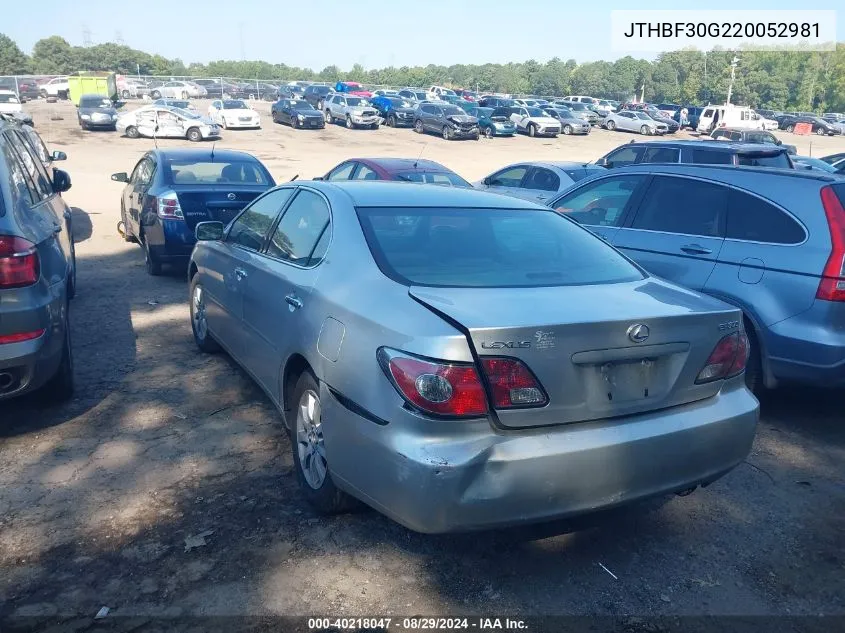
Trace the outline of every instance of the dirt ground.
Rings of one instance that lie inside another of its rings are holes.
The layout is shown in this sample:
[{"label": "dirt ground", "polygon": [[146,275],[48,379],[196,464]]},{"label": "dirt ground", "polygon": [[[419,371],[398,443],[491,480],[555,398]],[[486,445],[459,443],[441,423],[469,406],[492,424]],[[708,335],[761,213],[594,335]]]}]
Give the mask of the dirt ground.
[{"label": "dirt ground", "polygon": [[[224,355],[201,355],[191,338],[184,271],[153,279],[145,273],[141,250],[116,234],[121,184],[109,180],[111,172],[130,171],[152,140],[120,138],[116,133],[81,132],[70,103],[27,105],[48,147],[65,151],[74,187],[64,196],[73,207],[80,287],[71,309],[78,387],[76,399],[64,407],[42,408],[37,397],[0,404],[0,617],[25,616],[52,630],[84,630],[101,607],[109,606],[111,616],[459,614],[750,615],[845,615],[845,481],[845,429],[839,393],[787,387],[765,396],[757,439],[747,462],[710,487],[661,506],[639,508],[582,524],[432,538],[414,533],[369,510],[327,519],[316,516],[297,492],[289,443],[272,406],[250,379]],[[270,123],[268,103],[257,105],[266,114],[262,131],[227,131],[217,146],[248,150],[265,162],[278,181],[320,175],[345,158],[376,155],[419,156],[439,161],[473,181],[510,162],[530,159],[591,160],[636,136],[596,129],[589,137],[529,138],[452,142],[402,129],[298,131]],[[816,156],[842,150],[845,141],[783,135],[783,139]],[[159,141],[163,147],[188,145],[187,141]]]}]

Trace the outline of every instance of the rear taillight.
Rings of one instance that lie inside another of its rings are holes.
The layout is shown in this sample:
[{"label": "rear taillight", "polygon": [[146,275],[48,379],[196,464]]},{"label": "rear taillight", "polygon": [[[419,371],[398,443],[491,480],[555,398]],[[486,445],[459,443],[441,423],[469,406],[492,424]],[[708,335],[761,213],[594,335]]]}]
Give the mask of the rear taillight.
[{"label": "rear taillight", "polygon": [[29,332],[17,333],[4,335],[0,335],[0,345],[5,344],[17,343],[36,339],[43,335],[46,329],[41,329]]},{"label": "rear taillight", "polygon": [[471,364],[425,359],[382,347],[378,352],[378,360],[400,394],[413,406],[427,413],[452,417],[476,417],[486,414],[488,409],[484,389],[475,366]]},{"label": "rear taillight", "polygon": [[818,299],[830,301],[845,301],[845,210],[834,189],[830,186],[825,186],[821,191],[821,198],[830,233],[832,249],[823,271],[821,280],[816,295]]},{"label": "rear taillight", "polygon": [[744,371],[747,363],[749,352],[749,343],[745,332],[736,332],[722,338],[717,344],[707,361],[704,367],[697,376],[696,384],[701,384],[736,376]]},{"label": "rear taillight", "polygon": [[548,403],[548,399],[539,382],[525,365],[520,360],[509,358],[482,358],[481,362],[484,373],[490,385],[494,408],[499,409],[543,406]]},{"label": "rear taillight", "polygon": [[0,235],[0,289],[6,289],[24,287],[32,285],[38,281],[40,274],[40,263],[35,244],[20,237]]},{"label": "rear taillight", "polygon": [[157,200],[157,216],[163,219],[184,219],[183,213],[176,193],[174,192],[168,192],[156,198]]}]

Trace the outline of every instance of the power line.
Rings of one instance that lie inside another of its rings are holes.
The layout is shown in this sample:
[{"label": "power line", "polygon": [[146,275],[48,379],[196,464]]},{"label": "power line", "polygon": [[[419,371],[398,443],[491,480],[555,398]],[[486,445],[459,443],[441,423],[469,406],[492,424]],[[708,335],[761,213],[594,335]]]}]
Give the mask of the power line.
[{"label": "power line", "polygon": [[86,23],[82,30],[83,46],[87,47],[92,45],[92,34],[90,29]]},{"label": "power line", "polygon": [[116,30],[115,32],[114,41],[116,44],[123,45],[125,44],[122,34],[121,30]]}]

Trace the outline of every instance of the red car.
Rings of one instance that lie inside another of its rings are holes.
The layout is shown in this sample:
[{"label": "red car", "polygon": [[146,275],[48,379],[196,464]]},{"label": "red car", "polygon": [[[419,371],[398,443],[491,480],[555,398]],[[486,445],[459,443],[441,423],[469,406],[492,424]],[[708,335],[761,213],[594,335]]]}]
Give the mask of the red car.
[{"label": "red car", "polygon": [[335,91],[365,98],[372,98],[372,92],[365,90],[360,83],[346,81],[348,82],[336,82]]},{"label": "red car", "polygon": [[472,188],[471,184],[454,172],[439,163],[430,160],[407,158],[352,158],[341,163],[318,180],[336,181],[341,180],[366,180],[401,181],[459,187]]}]

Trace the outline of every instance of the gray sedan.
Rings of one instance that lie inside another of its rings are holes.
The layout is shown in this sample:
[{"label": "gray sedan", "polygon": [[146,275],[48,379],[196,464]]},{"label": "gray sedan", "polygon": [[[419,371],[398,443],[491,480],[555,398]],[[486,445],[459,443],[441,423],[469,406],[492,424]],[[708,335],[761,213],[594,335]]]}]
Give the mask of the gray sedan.
[{"label": "gray sedan", "polygon": [[324,181],[287,183],[260,196],[227,227],[213,221],[196,225],[198,242],[189,267],[191,323],[197,346],[208,353],[223,347],[256,380],[277,407],[290,434],[295,472],[305,497],[321,512],[342,512],[355,497],[417,532],[442,532],[495,527],[579,514],[660,494],[689,491],[717,480],[747,457],[755,432],[759,405],[743,383],[747,344],[740,311],[719,301],[653,278],[580,225],[546,207],[472,190],[411,184]]},{"label": "gray sedan", "polygon": [[605,170],[605,168],[594,164],[571,162],[529,162],[509,165],[473,184],[474,187],[491,192],[526,199],[531,201],[544,202],[564,190],[577,181]]}]

